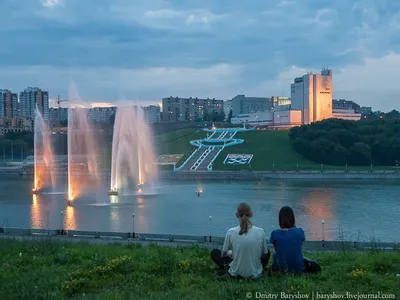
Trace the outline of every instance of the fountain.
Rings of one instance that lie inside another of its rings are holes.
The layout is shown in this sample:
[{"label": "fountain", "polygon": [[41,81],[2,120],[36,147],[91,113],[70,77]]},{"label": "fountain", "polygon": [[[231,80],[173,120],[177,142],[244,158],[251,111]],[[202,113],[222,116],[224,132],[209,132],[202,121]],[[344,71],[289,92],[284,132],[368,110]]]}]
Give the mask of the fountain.
[{"label": "fountain", "polygon": [[143,193],[144,188],[149,188],[154,184],[157,177],[157,171],[154,164],[155,160],[150,129],[144,121],[143,110],[140,106],[122,106],[117,109],[114,126],[112,149],[111,182],[111,188],[108,193],[110,195],[117,195],[123,191],[130,191],[135,190],[139,193]]},{"label": "fountain", "polygon": [[71,85],[69,99],[73,103],[68,110],[68,193],[67,200],[69,205],[80,195],[100,185],[98,161],[98,155],[97,151],[99,150],[98,144],[96,141],[96,132],[93,128],[90,122],[87,114],[88,110],[86,105],[81,100],[77,92],[75,85]]},{"label": "fountain", "polygon": [[50,137],[48,127],[45,122],[37,106],[35,110],[34,131],[34,183],[33,194],[39,194],[42,190],[50,185],[53,190],[55,183],[55,179],[54,168],[52,164],[54,163],[54,159]]}]

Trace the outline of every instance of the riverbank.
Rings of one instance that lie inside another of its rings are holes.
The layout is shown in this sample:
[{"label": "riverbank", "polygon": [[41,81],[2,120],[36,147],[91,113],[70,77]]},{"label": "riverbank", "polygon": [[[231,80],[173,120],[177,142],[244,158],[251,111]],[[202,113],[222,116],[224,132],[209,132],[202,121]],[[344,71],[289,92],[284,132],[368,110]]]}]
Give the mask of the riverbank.
[{"label": "riverbank", "polygon": [[10,239],[0,239],[0,264],[2,268],[0,275],[0,299],[63,299],[67,298],[104,299],[253,299],[262,294],[276,295],[281,298],[282,293],[312,298],[317,292],[332,295],[349,293],[356,295],[379,294],[388,299],[399,298],[400,280],[396,275],[400,269],[400,253],[372,251],[365,253],[356,252],[306,253],[309,257],[318,261],[324,270],[319,274],[303,276],[283,276],[265,277],[252,282],[230,280],[221,282],[215,279],[214,266],[209,256],[209,249],[197,246],[181,248],[156,246],[144,247],[137,245],[101,245],[64,243],[52,240],[43,241],[18,241]]},{"label": "riverbank", "polygon": [[[287,171],[201,171],[159,171],[158,175],[160,179],[177,180],[230,180],[251,181],[275,179],[305,179],[309,180],[318,179],[318,180],[325,179],[343,180],[352,179],[369,179],[373,180],[380,179],[400,179],[400,170],[383,170],[361,171],[336,171],[332,170],[306,171],[299,170]],[[0,168],[0,176],[25,177],[33,176],[32,172],[28,172],[21,169],[11,168]],[[104,170],[99,175],[100,177],[109,178],[111,173],[109,170]],[[61,171],[54,175],[63,177],[67,177],[67,171]],[[79,176],[85,175],[84,173],[80,173]]]},{"label": "riverbank", "polygon": [[350,179],[400,179],[400,172],[396,170],[394,171],[382,170],[380,171],[182,171],[172,172],[164,171],[159,173],[160,179],[179,180],[240,180],[247,181],[277,179],[305,179],[309,180],[318,179],[318,180],[325,179],[345,180]]},{"label": "riverbank", "polygon": [[[61,242],[101,244],[111,244],[130,245],[135,244],[145,246],[151,245],[170,246],[190,246],[197,245],[212,249],[216,248],[221,249],[224,241],[224,237],[212,236],[179,235],[169,234],[162,234],[123,232],[111,232],[91,231],[77,230],[55,229],[43,229],[21,228],[0,227],[0,238],[11,238],[20,240],[47,241],[51,240]],[[303,243],[303,250],[314,252],[351,251],[368,251],[372,250],[387,251],[396,251],[400,252],[400,242],[381,242],[376,240],[366,241],[349,241],[345,240],[339,241],[330,240],[326,241],[308,240]],[[268,244],[268,248],[273,248],[273,244]]]}]

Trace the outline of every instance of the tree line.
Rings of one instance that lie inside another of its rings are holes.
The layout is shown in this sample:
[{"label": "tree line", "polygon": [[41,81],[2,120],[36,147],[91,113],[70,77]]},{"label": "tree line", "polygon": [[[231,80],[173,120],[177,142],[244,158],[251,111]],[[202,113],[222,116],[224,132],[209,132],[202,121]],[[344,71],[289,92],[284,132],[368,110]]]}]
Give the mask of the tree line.
[{"label": "tree line", "polygon": [[352,121],[337,119],[329,119],[298,127],[292,128],[289,132],[290,141],[296,151],[312,161],[323,164],[336,165],[382,165],[393,166],[400,163],[400,118],[383,118],[368,118],[357,121]]}]

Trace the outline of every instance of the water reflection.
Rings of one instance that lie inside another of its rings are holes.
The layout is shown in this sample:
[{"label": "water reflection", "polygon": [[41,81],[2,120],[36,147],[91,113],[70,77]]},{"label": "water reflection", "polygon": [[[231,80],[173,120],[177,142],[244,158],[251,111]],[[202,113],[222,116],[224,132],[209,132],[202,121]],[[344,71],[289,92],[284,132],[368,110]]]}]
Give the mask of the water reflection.
[{"label": "water reflection", "polygon": [[136,198],[136,203],[137,203],[135,211],[135,221],[134,219],[135,224],[134,225],[135,231],[149,232],[148,224],[147,219],[145,216],[144,209],[144,198],[140,196]]},{"label": "water reflection", "polygon": [[119,197],[115,195],[111,195],[110,198],[111,205],[112,204],[116,204],[120,203],[120,201]]},{"label": "water reflection", "polygon": [[64,224],[66,229],[69,230],[75,230],[77,229],[76,218],[75,208],[72,206],[67,206],[65,212],[65,217]]},{"label": "water reflection", "polygon": [[34,194],[32,199],[31,212],[31,224],[32,228],[40,228],[42,227],[41,220],[41,214],[40,207],[38,203],[38,195],[36,195]]},{"label": "water reflection", "polygon": [[121,215],[120,208],[118,207],[111,207],[110,212],[111,227],[112,231],[116,232],[121,231]]},{"label": "water reflection", "polygon": [[[331,240],[335,238],[335,233],[333,229],[333,225],[336,221],[333,210],[334,195],[334,191],[331,189],[325,189],[323,190],[314,190],[309,192],[304,200],[305,204],[305,217],[309,220],[308,225],[309,235],[314,239],[320,240],[324,239],[327,240]],[[324,224],[321,222],[324,221]]]}]

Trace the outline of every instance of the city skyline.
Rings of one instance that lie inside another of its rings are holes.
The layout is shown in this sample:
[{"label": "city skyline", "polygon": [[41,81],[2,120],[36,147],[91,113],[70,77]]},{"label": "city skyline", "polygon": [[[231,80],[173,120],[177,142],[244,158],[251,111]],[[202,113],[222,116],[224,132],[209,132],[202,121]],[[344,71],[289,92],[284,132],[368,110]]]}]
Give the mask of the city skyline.
[{"label": "city skyline", "polygon": [[341,3],[333,3],[325,1],[279,1],[273,2],[255,1],[250,4],[237,1],[221,2],[205,1],[191,5],[186,1],[137,1],[134,6],[128,1],[99,1],[53,0],[41,1],[5,0],[0,2],[0,9],[6,11],[0,37],[8,42],[0,45],[1,87],[20,92],[27,85],[44,87],[53,98],[58,94],[66,97],[70,80],[75,80],[82,98],[97,102],[114,102],[118,99],[144,99],[148,102],[157,103],[164,97],[170,96],[229,99],[236,95],[244,94],[249,96],[290,95],[290,85],[295,77],[302,76],[310,70],[317,74],[322,67],[329,67],[333,72],[333,98],[345,98],[377,110],[388,111],[400,108],[396,101],[400,96],[400,90],[396,82],[396,69],[400,64],[399,48],[395,42],[400,24],[398,19],[399,5],[390,1],[348,1]]}]

